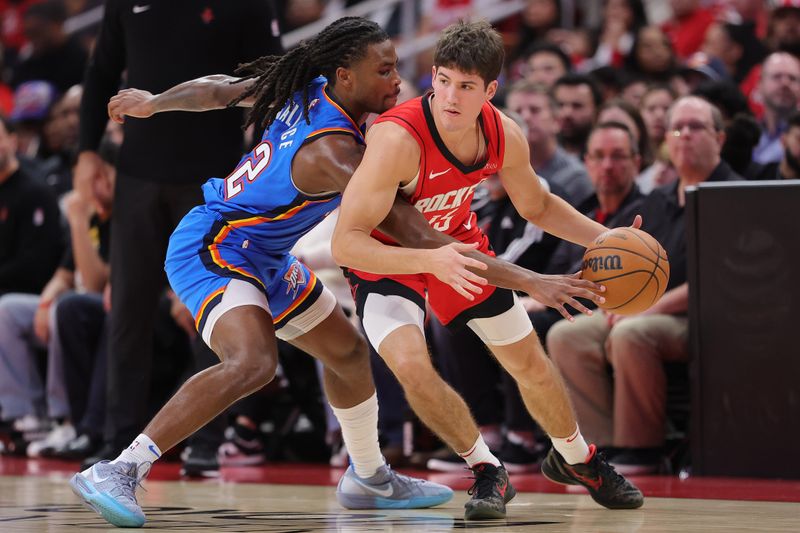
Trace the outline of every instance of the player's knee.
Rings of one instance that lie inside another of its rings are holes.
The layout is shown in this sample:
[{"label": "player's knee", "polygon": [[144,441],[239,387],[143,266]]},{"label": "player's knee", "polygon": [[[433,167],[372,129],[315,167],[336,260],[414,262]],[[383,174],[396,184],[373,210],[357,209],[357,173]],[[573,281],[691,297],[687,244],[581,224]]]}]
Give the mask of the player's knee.
[{"label": "player's knee", "polygon": [[517,381],[519,385],[528,388],[537,388],[550,379],[551,379],[550,362],[546,355],[542,352],[538,352],[521,356],[514,367],[509,369],[509,371]]},{"label": "player's knee", "polygon": [[392,366],[392,370],[406,392],[418,392],[426,390],[431,387],[431,382],[438,377],[429,360],[425,359],[409,357],[400,357]]},{"label": "player's knee", "polygon": [[225,360],[223,364],[233,380],[238,383],[241,390],[248,393],[253,392],[261,388],[270,382],[275,376],[277,369],[277,357],[272,355],[258,354],[253,353]]}]

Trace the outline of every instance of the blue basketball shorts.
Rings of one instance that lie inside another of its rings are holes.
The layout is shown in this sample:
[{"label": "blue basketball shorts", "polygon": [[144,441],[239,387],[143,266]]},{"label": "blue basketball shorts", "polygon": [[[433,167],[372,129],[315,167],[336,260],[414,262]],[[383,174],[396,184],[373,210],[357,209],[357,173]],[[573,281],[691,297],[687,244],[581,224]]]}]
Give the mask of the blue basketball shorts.
[{"label": "blue basketball shorts", "polygon": [[290,340],[308,332],[330,315],[336,304],[335,297],[308,268],[289,253],[269,254],[252,250],[244,243],[229,238],[225,224],[216,214],[199,205],[186,215],[170,238],[165,264],[165,268],[171,287],[193,315],[198,332],[209,346],[212,331],[217,320],[228,310],[244,305],[254,305],[262,308],[272,316],[277,336],[285,340]]}]

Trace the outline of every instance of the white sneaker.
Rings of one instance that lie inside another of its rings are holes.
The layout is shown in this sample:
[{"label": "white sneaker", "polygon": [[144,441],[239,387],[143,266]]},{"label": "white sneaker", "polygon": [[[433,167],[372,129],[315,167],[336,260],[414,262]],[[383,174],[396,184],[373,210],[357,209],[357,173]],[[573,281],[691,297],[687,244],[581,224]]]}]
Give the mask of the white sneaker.
[{"label": "white sneaker", "polygon": [[69,442],[76,438],[76,430],[69,422],[55,426],[43,439],[31,442],[27,448],[27,455],[32,458],[46,456],[64,448]]}]

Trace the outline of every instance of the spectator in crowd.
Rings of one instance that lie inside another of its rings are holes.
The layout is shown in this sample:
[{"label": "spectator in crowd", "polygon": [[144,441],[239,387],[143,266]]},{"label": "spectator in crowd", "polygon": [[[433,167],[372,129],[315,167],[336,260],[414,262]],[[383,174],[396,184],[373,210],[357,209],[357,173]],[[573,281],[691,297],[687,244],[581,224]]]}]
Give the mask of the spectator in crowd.
[{"label": "spectator in crowd", "polygon": [[670,40],[677,56],[681,59],[685,59],[698,50],[702,45],[707,29],[715,20],[714,10],[701,6],[701,0],[669,0],[673,17],[662,25],[663,30]]},{"label": "spectator in crowd", "polygon": [[665,144],[666,132],[666,118],[667,112],[677,96],[668,84],[656,84],[649,87],[642,99],[642,103],[640,107],[640,113],[645,124],[650,143],[653,150],[654,160],[652,164],[642,170],[636,180],[638,186],[643,193],[647,194],[655,188],[676,180],[677,176],[669,160]]},{"label": "spectator in crowd", "polygon": [[791,112],[797,109],[800,95],[800,61],[794,56],[785,52],[775,52],[767,57],[762,66],[758,89],[764,106],[762,119],[762,134],[758,144],[753,152],[753,160],[762,164],[779,161],[782,157],[782,151],[781,136],[786,128],[786,119]]},{"label": "spectator in crowd", "polygon": [[[796,0],[775,0],[770,3],[774,6],[769,14],[767,34],[764,43],[770,52],[786,52],[800,59],[800,3]],[[761,77],[762,63],[753,67],[748,75],[740,84],[741,90],[747,97],[753,113],[760,118],[763,112],[763,104],[757,90]]]},{"label": "spectator in crowd", "polygon": [[76,39],[64,32],[64,22],[66,18],[66,11],[62,0],[47,0],[30,5],[23,15],[24,32],[30,44],[29,55],[21,55],[19,64],[14,67],[11,84],[15,87],[26,81],[37,80],[45,80],[51,82],[61,94],[71,87],[81,82],[87,59],[87,52]]},{"label": "spectator in crowd", "polygon": [[569,74],[557,80],[553,88],[553,94],[558,106],[557,116],[560,129],[559,141],[567,152],[581,158],[585,150],[587,139],[595,120],[602,101],[601,93],[595,82],[589,76],[578,74]]},{"label": "spectator in crowd", "polygon": [[559,124],[556,117],[557,111],[557,103],[545,85],[532,83],[527,81],[519,81],[510,88],[506,100],[507,108],[520,116],[524,122],[530,149],[531,164],[538,174],[556,187],[564,190],[567,200],[574,206],[578,205],[591,195],[592,188],[584,167],[575,156],[566,152],[558,143]]},{"label": "spectator in crowd", "polygon": [[659,84],[648,87],[643,96],[639,110],[645,125],[650,144],[653,148],[655,153],[658,154],[665,139],[666,131],[666,119],[667,111],[674,101],[676,97],[675,93],[666,85]]},{"label": "spectator in crowd", "polygon": [[540,41],[533,44],[531,48],[525,53],[524,60],[524,64],[521,70],[525,79],[530,82],[542,84],[549,88],[553,86],[557,80],[568,73],[572,70],[572,64],[568,55],[557,45],[544,41]]},{"label": "spectator in crowd", "polygon": [[[113,170],[107,165],[103,174],[98,176],[93,188],[96,194],[90,204],[74,191],[64,197],[65,212],[69,226],[70,243],[59,267],[40,295],[6,294],[0,300],[0,356],[3,360],[3,371],[0,375],[0,391],[4,392],[0,400],[4,412],[43,419],[45,398],[47,415],[55,424],[43,439],[31,442],[27,447],[27,456],[34,457],[49,455],[65,446],[76,437],[73,421],[77,419],[72,411],[65,382],[65,373],[69,371],[69,361],[65,359],[60,333],[64,332],[56,321],[57,309],[61,299],[72,292],[100,295],[108,280],[109,223],[107,219]],[[42,385],[37,367],[36,350],[45,346],[47,350],[46,390]],[[66,330],[67,335],[74,335],[79,332]]]},{"label": "spectator in crowd", "polygon": [[8,292],[40,294],[55,271],[63,250],[63,239],[60,222],[60,214],[54,193],[33,175],[20,166],[20,162],[16,155],[17,141],[13,126],[7,119],[0,117],[0,295]]},{"label": "spectator in crowd", "polygon": [[800,4],[795,0],[775,0],[769,23],[768,34],[766,40],[768,48],[773,51],[782,51],[790,53],[796,57],[800,57]]},{"label": "spectator in crowd", "polygon": [[59,97],[55,88],[50,82],[40,80],[21,83],[16,89],[14,95],[14,106],[9,118],[14,123],[17,139],[17,155],[25,161],[24,166],[28,167],[37,165],[33,158],[38,156],[42,143],[44,125],[52,107]]},{"label": "spectator in crowd", "polygon": [[746,78],[752,68],[761,62],[766,52],[766,48],[755,34],[755,25],[751,23],[734,24],[727,22],[716,22],[708,28],[701,51],[710,57],[720,59],[728,76],[738,84]]},{"label": "spectator in crowd", "polygon": [[550,355],[564,376],[581,426],[599,445],[619,449],[609,460],[620,473],[644,473],[657,471],[661,465],[666,423],[666,379],[663,363],[686,361],[688,356],[688,296],[684,208],[686,187],[702,182],[740,179],[719,156],[725,138],[721,114],[713,105],[697,97],[690,96],[678,99],[669,111],[667,148],[679,175],[679,181],[655,190],[645,200],[639,211],[643,217],[642,229],[652,235],[665,247],[670,263],[670,278],[666,293],[651,308],[637,315],[627,317],[606,313],[578,316],[573,323],[562,321],[552,327],[546,339]]},{"label": "spectator in crowd", "polygon": [[[107,327],[109,278],[106,274],[104,292],[90,291],[69,293],[59,299],[54,321],[63,356],[64,382],[69,402],[71,419],[75,430],[75,437],[60,446],[53,445],[52,456],[73,460],[81,460],[94,453],[101,444],[105,420],[106,398]],[[100,241],[98,253],[107,266],[110,249],[110,218],[112,214],[114,184],[119,145],[106,136],[97,151],[104,163],[101,172],[97,174],[92,188],[93,194],[92,236]],[[81,196],[72,191],[70,195],[71,202],[79,211],[86,208],[80,200]],[[76,226],[85,224],[83,216],[78,216]],[[98,230],[95,235],[95,223]]]},{"label": "spectator in crowd", "polygon": [[72,189],[72,167],[77,155],[79,135],[79,116],[80,102],[83,91],[82,86],[76,85],[69,89],[51,108],[48,118],[43,127],[43,135],[38,157],[42,173],[47,183],[60,196]]},{"label": "spectator in crowd", "polygon": [[[624,80],[621,86],[620,97],[632,105],[637,108],[641,105],[641,101],[648,88],[647,80],[643,77],[627,72],[625,72]],[[604,100],[608,100],[611,98],[604,98]]]},{"label": "spectator in crowd", "polygon": [[617,68],[623,67],[624,58],[631,52],[635,33],[642,27],[647,26],[647,19],[642,0],[604,0],[603,5],[602,25],[595,31],[596,50],[590,62],[592,69],[607,65]]},{"label": "spectator in crowd", "polygon": [[652,148],[647,133],[646,126],[642,117],[637,108],[628,102],[622,99],[614,99],[604,103],[598,114],[597,123],[608,122],[618,122],[624,124],[628,129],[637,145],[637,153],[639,156],[639,171],[644,168],[652,164],[653,160]]},{"label": "spectator in crowd", "polygon": [[[635,184],[635,179],[640,162],[636,144],[630,132],[624,124],[616,122],[600,122],[593,130],[590,136],[586,155],[584,159],[594,190],[593,195],[580,206],[580,210],[589,217],[608,227],[627,226],[633,223],[634,218],[640,207],[644,196]],[[582,268],[582,260],[585,248],[566,241],[561,241],[551,255],[544,273],[561,274],[576,272]],[[522,297],[524,302],[537,332],[544,340],[552,326],[563,318],[558,312],[529,297]],[[595,307],[589,301],[585,304]]]},{"label": "spectator in crowd", "polygon": [[559,28],[562,22],[562,9],[561,2],[557,0],[526,0],[526,5],[522,12],[521,22],[518,34],[516,51],[510,57],[514,59],[521,56],[529,49],[532,44],[542,40],[546,40],[549,32],[554,29]]},{"label": "spectator in crowd", "polygon": [[15,66],[21,49],[28,43],[23,28],[23,14],[29,6],[40,0],[0,0],[0,13],[3,23],[0,27],[0,41],[2,44],[2,50],[3,62],[5,66],[10,67]]},{"label": "spectator in crowd", "polygon": [[[631,225],[644,197],[635,182],[640,162],[637,143],[627,125],[613,121],[600,121],[591,132],[584,161],[593,186],[593,194],[581,207],[581,211],[591,218],[608,227],[627,226]],[[586,249],[566,241],[561,241],[551,257],[545,271],[554,274],[577,272],[582,268],[581,260]],[[562,317],[557,313],[553,314],[548,307],[546,313],[554,318],[546,320],[536,320],[537,316],[532,317],[534,322],[553,324]],[[545,307],[540,305],[531,306],[529,310],[545,311]],[[546,335],[546,331],[542,332],[537,329],[542,336]]]},{"label": "spectator in crowd", "polygon": [[787,123],[787,128],[781,137],[781,141],[783,148],[783,156],[780,162],[772,163],[765,165],[758,179],[782,180],[783,179],[800,179],[800,111],[794,111],[789,116]]},{"label": "spectator in crowd", "polygon": [[[206,113],[171,113],[148,120],[129,119],[124,125],[125,137],[120,153],[114,198],[113,239],[110,259],[112,294],[109,331],[108,388],[116,393],[109,396],[104,448],[86,462],[113,458],[137,436],[148,419],[147,404],[153,369],[152,347],[156,305],[166,283],[163,267],[168,238],[180,219],[194,206],[203,202],[199,185],[211,176],[224,176],[243,154],[242,113],[237,108]],[[121,0],[108,0],[95,50],[86,73],[80,120],[81,129],[80,150],[74,178],[76,189],[89,198],[88,186],[103,164],[96,151],[108,119],[106,103],[116,92],[125,69],[128,85],[157,92],[188,79],[216,73],[232,73],[238,63],[281,52],[278,27],[270,2],[256,0],[208,5],[199,3],[189,8],[169,2],[154,4],[146,11],[130,13],[130,4]]]},{"label": "spectator in crowd", "polygon": [[678,62],[668,37],[663,31],[656,26],[647,26],[639,29],[635,36],[631,51],[625,59],[624,68],[629,72],[642,77],[650,83],[657,82],[669,82],[676,71]]}]

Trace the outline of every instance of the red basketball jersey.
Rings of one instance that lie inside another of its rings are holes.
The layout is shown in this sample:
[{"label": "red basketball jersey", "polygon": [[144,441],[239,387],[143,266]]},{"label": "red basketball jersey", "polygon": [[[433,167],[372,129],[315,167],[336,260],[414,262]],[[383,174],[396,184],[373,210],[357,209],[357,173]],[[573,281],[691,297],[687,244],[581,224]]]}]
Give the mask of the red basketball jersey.
[{"label": "red basketball jersey", "polygon": [[[483,159],[471,165],[461,163],[448,149],[439,135],[435,125],[428,95],[408,101],[382,114],[374,123],[392,122],[401,126],[415,139],[420,148],[419,171],[413,193],[407,198],[425,217],[433,228],[448,234],[463,242],[473,242],[482,240],[482,233],[476,224],[477,217],[470,209],[475,187],[502,168],[504,152],[504,133],[500,115],[496,108],[488,102],[483,105],[478,120],[485,140],[486,148]],[[395,244],[392,240],[376,231],[373,236],[384,242]]]}]

